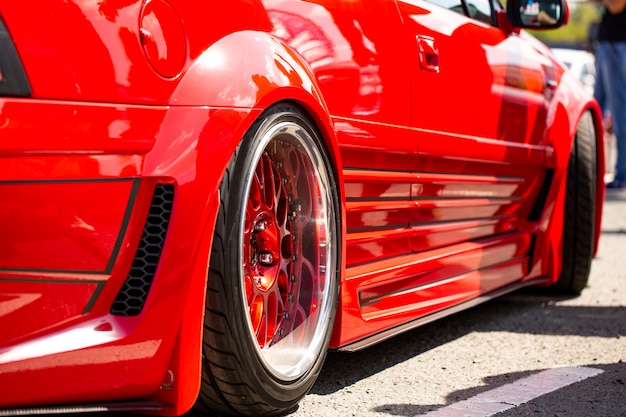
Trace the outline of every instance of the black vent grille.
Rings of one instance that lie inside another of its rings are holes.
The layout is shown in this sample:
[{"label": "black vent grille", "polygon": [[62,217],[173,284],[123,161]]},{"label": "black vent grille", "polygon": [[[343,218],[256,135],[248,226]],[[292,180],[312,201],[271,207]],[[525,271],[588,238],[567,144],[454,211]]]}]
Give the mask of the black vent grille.
[{"label": "black vent grille", "polygon": [[148,295],[158,264],[165,239],[172,209],[174,193],[174,186],[169,184],[159,184],[155,188],[149,212],[138,248],[128,276],[117,296],[110,310],[111,314],[122,316],[135,316],[140,314]]},{"label": "black vent grille", "polygon": [[538,221],[542,215],[547,199],[550,189],[554,174],[554,172],[552,169],[548,169],[546,173],[542,187],[533,206],[528,218],[529,221]]}]

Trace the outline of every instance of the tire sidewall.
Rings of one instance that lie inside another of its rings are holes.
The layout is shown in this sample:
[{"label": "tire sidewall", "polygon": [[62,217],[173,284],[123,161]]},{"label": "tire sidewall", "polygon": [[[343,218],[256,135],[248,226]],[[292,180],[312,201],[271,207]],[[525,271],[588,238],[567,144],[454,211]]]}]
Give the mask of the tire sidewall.
[{"label": "tire sidewall", "polygon": [[[265,112],[252,127],[243,139],[231,162],[233,175],[225,202],[226,236],[224,260],[227,311],[235,320],[230,320],[232,337],[241,343],[233,343],[243,370],[249,370],[247,383],[267,402],[275,404],[279,408],[290,407],[308,392],[318,375],[326,355],[326,350],[331,334],[337,304],[340,250],[339,246],[338,205],[335,182],[333,177],[329,160],[317,133],[295,107],[283,105]],[[307,131],[321,155],[333,197],[329,203],[333,205],[334,220],[333,224],[329,224],[335,237],[336,258],[334,276],[331,286],[332,307],[325,327],[326,333],[323,343],[324,347],[310,367],[304,374],[293,380],[283,380],[274,375],[265,365],[256,348],[257,341],[253,338],[249,327],[247,305],[242,299],[245,291],[241,268],[242,258],[241,232],[240,227],[250,182],[250,177],[254,175],[259,156],[267,144],[263,142],[267,132],[281,122],[294,122]]]},{"label": "tire sidewall", "polygon": [[563,221],[562,266],[562,271],[554,287],[556,291],[569,294],[579,294],[587,285],[594,251],[595,221],[597,172],[596,138],[594,132],[593,123],[591,114],[587,112],[581,118],[572,147],[567,171],[566,190]]}]

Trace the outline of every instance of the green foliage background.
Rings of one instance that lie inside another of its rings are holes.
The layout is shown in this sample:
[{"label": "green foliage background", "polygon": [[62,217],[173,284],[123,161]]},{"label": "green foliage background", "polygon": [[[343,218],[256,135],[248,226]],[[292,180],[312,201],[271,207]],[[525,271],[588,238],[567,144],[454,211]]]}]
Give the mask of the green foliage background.
[{"label": "green foliage background", "polygon": [[570,16],[569,21],[565,26],[555,30],[535,31],[529,31],[534,36],[546,43],[550,45],[569,46],[575,48],[591,49],[592,25],[600,20],[602,11],[601,6],[595,3],[579,2],[570,2]]}]

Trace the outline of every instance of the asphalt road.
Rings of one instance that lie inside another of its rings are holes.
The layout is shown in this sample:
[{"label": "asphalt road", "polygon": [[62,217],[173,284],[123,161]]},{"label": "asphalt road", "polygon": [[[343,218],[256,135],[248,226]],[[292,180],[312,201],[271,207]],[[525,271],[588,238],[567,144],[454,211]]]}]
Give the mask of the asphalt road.
[{"label": "asphalt road", "polygon": [[[290,417],[364,417],[423,416],[516,417],[520,416],[581,417],[626,417],[626,192],[612,191],[607,195],[599,253],[593,264],[589,285],[580,297],[558,297],[530,291],[514,293],[399,336],[357,353],[329,353],[318,381]],[[117,413],[97,413],[90,417],[122,417]]]}]

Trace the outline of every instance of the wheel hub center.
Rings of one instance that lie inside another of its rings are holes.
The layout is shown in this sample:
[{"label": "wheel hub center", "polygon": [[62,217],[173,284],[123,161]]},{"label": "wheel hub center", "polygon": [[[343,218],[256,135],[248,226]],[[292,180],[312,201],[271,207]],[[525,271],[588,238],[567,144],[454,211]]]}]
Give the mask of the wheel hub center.
[{"label": "wheel hub center", "polygon": [[280,249],[281,235],[280,230],[273,216],[267,213],[261,213],[257,218],[252,228],[251,245],[251,264],[254,268],[254,281],[256,285],[260,290],[267,291],[273,284],[276,278],[276,272],[274,269],[279,265],[281,257]]},{"label": "wheel hub center", "polygon": [[263,252],[258,253],[257,258],[259,264],[265,267],[270,267],[274,265],[274,259],[275,259],[272,253],[267,251],[263,251]]}]

